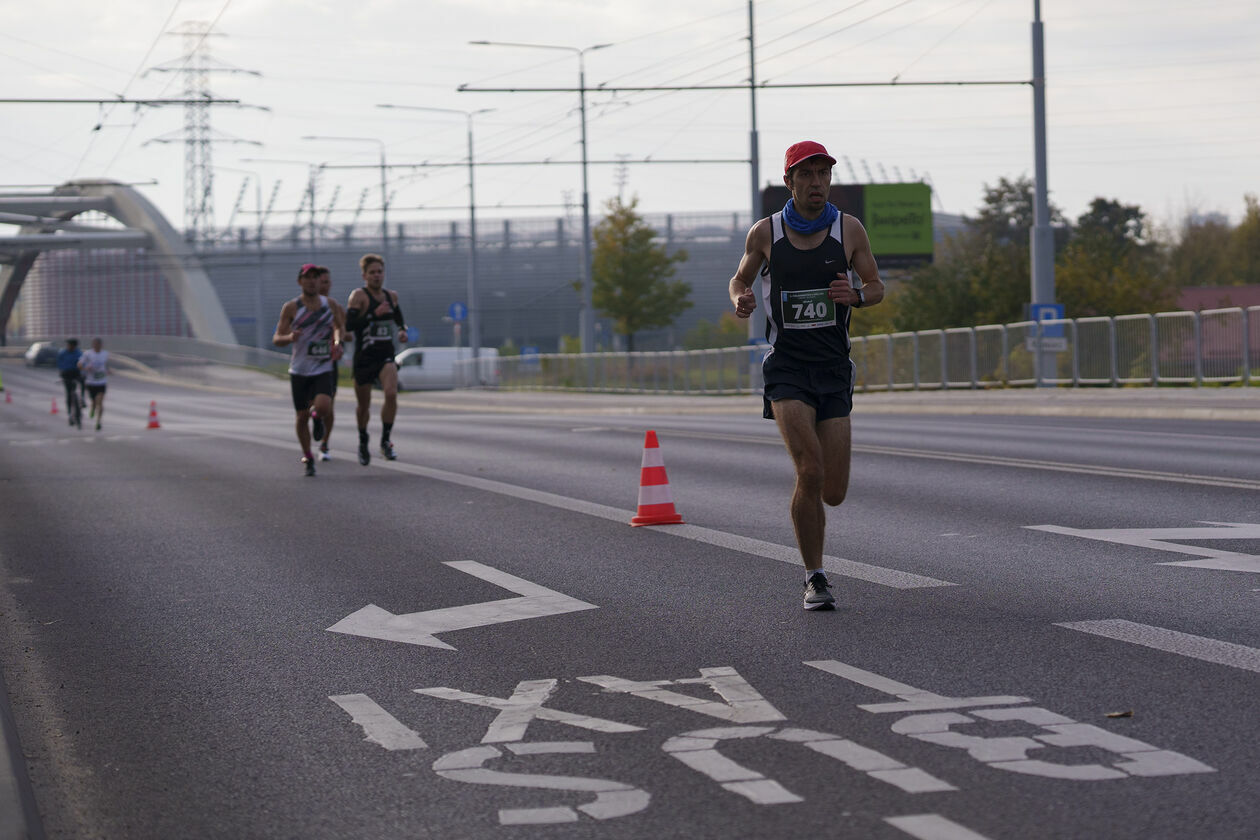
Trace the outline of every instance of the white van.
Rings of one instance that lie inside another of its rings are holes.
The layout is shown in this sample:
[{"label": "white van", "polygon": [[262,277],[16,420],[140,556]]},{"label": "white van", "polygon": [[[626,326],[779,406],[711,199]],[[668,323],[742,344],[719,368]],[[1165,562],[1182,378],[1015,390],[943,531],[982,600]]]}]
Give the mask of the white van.
[{"label": "white van", "polygon": [[[493,348],[480,348],[477,366],[480,372],[476,382],[470,381],[473,371],[471,349],[462,347],[411,347],[397,354],[399,390],[453,389],[457,386],[496,386],[499,380],[498,351]],[[457,369],[456,361],[462,362]]]}]

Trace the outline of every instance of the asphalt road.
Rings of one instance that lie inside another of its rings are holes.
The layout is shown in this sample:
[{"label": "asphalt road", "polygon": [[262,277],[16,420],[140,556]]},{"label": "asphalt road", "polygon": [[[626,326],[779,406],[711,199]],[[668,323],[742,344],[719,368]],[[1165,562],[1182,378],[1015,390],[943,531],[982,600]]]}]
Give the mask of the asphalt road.
[{"label": "asphalt road", "polygon": [[[358,466],[348,398],[333,436],[334,460],[302,477],[284,383],[219,370],[193,373],[199,388],[120,375],[111,382],[103,431],[77,431],[49,412],[56,374],[0,365],[11,403],[0,403],[0,662],[19,746],[18,777],[39,811],[25,827],[53,838],[773,838],[802,835],[862,838],[1252,838],[1260,821],[1260,747],[1260,429],[1250,394],[1192,412],[1203,400],[1135,394],[1130,416],[1114,394],[1041,399],[993,397],[890,400],[858,397],[851,495],[829,518],[827,558],[840,609],[806,614],[787,504],[793,477],[772,423],[758,419],[755,400],[453,394],[407,395],[394,433],[400,460]],[[646,430],[657,431],[675,505],[687,524],[632,529]],[[152,402],[162,428],[145,429]]]}]

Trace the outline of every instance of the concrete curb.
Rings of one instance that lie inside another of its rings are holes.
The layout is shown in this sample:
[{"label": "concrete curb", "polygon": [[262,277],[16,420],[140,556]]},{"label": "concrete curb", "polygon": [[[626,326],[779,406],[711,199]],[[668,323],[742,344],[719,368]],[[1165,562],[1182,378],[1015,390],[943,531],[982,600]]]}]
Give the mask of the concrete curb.
[{"label": "concrete curb", "polygon": [[8,698],[8,690],[0,670],[0,840],[44,840],[44,834],[32,787],[26,774],[23,753]]}]

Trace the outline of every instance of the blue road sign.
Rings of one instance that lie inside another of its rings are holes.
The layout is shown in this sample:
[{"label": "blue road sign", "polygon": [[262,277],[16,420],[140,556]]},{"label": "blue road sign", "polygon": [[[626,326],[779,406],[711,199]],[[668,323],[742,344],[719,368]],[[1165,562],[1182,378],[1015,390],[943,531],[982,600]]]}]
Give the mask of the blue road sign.
[{"label": "blue road sign", "polygon": [[465,320],[467,313],[467,305],[461,302],[452,302],[448,310],[448,315],[454,322],[461,322]]},{"label": "blue road sign", "polygon": [[[1033,303],[1032,308],[1033,320],[1038,322],[1053,321],[1063,321],[1065,314],[1065,304],[1051,304]],[[1043,338],[1061,338],[1065,336],[1063,323],[1043,324],[1041,334]]]}]

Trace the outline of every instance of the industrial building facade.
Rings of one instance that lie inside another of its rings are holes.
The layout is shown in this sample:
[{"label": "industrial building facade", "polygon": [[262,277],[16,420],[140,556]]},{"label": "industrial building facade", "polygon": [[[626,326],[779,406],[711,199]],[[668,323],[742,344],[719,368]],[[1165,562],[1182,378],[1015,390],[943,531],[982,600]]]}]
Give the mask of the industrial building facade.
[{"label": "industrial building facade", "polygon": [[[422,345],[453,345],[457,329],[449,314],[453,303],[467,305],[469,246],[467,221],[393,224],[388,245],[382,240],[379,224],[336,230],[300,228],[267,231],[260,246],[256,232],[246,230],[196,249],[196,256],[219,297],[239,344],[268,347],[282,303],[298,294],[296,275],[302,263],[317,262],[332,269],[334,297],[343,302],[361,281],[358,259],[367,252],[387,257],[386,287],[397,290],[408,324],[419,329]],[[578,335],[580,297],[575,287],[581,274],[580,222],[562,218],[478,220],[477,281],[483,347],[499,347],[510,340],[517,347],[555,353],[563,337]],[[47,251],[39,256],[26,281],[19,306],[18,336],[47,336],[105,334],[191,335],[188,325],[155,262],[144,249]],[[671,253],[684,248],[689,258],[676,266],[675,277],[692,285],[692,304],[670,328],[636,334],[636,349],[666,349],[681,346],[683,334],[701,320],[714,321],[730,308],[726,288],[740,257],[749,222],[746,213],[653,215],[644,219],[657,231],[658,243]],[[623,344],[597,312],[595,340],[598,349],[619,349]],[[460,342],[469,339],[465,326]]]}]

